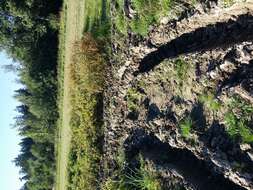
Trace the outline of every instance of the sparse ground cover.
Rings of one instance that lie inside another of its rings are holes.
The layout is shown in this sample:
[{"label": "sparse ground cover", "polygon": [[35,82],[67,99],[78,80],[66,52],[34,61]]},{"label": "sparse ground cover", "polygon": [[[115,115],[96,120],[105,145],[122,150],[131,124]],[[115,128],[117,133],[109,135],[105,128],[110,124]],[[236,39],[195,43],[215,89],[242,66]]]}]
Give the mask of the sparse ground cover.
[{"label": "sparse ground cover", "polygon": [[[175,61],[164,61],[162,65],[155,69],[153,76],[149,79],[144,77],[137,82],[139,88],[143,89],[145,93],[137,92],[133,94],[139,94],[139,97],[145,96],[146,94],[150,95],[149,80],[150,80],[158,84],[162,84],[168,93],[169,92],[173,102],[172,109],[177,115],[179,122],[178,126],[182,136],[187,139],[196,132],[193,127],[195,123],[199,123],[200,117],[205,117],[206,122],[204,128],[208,129],[214,120],[224,124],[225,129],[230,137],[238,142],[245,143],[252,143],[252,131],[251,127],[252,115],[252,106],[250,102],[237,95],[229,95],[225,97],[216,95],[215,92],[217,88],[218,82],[214,80],[208,81],[207,76],[202,75],[202,78],[198,78],[196,74],[196,67],[194,67],[192,61],[188,58],[181,58],[179,59],[175,59]],[[202,111],[203,116],[193,116],[199,113],[194,113],[190,109],[194,109],[194,106],[200,106]],[[187,101],[191,101],[193,105],[189,107]],[[139,107],[141,106],[135,103],[135,107]],[[183,59],[188,59],[187,62]]]},{"label": "sparse ground cover", "polygon": [[[177,0],[147,0],[149,1],[141,0],[133,0],[130,4],[125,2],[124,0],[116,0],[116,6],[115,4],[116,14],[114,19],[114,23],[117,30],[124,35],[127,35],[129,29],[134,33],[144,37],[147,37],[151,26],[159,24],[161,22],[165,22],[169,20],[175,19],[177,17],[183,12],[187,10],[192,9],[201,1],[197,0],[185,0],[181,1]],[[233,5],[238,2],[244,2],[244,0],[238,0],[240,1],[232,0],[220,0],[219,2],[222,6],[227,8]]]}]

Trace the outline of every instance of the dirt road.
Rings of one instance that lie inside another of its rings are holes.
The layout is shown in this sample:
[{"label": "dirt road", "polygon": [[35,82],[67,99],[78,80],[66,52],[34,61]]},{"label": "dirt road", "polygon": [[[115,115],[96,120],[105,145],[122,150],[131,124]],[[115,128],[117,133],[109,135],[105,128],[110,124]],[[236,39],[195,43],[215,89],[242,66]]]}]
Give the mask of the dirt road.
[{"label": "dirt road", "polygon": [[66,26],[66,30],[64,38],[65,39],[64,50],[59,50],[64,52],[64,80],[63,87],[64,93],[63,91],[62,109],[62,113],[60,113],[62,117],[62,126],[59,127],[59,135],[60,137],[58,147],[57,169],[56,190],[67,190],[68,176],[67,166],[68,164],[68,156],[70,148],[71,138],[71,130],[70,125],[71,113],[70,80],[70,69],[69,69],[72,58],[73,53],[72,51],[74,42],[81,39],[83,31],[84,24],[83,20],[84,16],[84,4],[85,6],[84,0],[66,0],[63,7],[67,7],[66,12],[66,18],[65,22]]}]

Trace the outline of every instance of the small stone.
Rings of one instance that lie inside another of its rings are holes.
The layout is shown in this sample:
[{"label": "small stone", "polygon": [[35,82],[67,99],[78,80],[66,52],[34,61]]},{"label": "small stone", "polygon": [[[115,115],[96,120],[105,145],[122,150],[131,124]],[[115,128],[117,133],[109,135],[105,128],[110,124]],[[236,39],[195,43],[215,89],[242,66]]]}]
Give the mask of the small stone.
[{"label": "small stone", "polygon": [[152,122],[158,126],[162,126],[162,122],[163,123],[161,119],[156,119]]},{"label": "small stone", "polygon": [[217,79],[218,77],[218,73],[215,71],[211,71],[209,74],[212,79]]},{"label": "small stone", "polygon": [[160,23],[164,25],[168,24],[169,20],[169,18],[167,17],[163,17],[160,21]]},{"label": "small stone", "polygon": [[249,44],[245,46],[244,49],[250,53],[253,52],[253,45],[251,44]]},{"label": "small stone", "polygon": [[241,143],[240,148],[242,151],[247,151],[251,149],[251,146],[248,144],[242,144]]},{"label": "small stone", "polygon": [[223,64],[220,65],[220,69],[223,71],[230,73],[236,68],[234,64],[228,60],[225,60]]}]

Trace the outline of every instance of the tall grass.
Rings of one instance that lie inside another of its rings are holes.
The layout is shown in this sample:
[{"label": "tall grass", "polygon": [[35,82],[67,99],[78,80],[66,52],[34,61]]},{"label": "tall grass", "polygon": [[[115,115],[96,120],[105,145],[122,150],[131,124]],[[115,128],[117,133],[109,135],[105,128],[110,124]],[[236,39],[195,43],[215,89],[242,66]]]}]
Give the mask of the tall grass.
[{"label": "tall grass", "polygon": [[88,190],[93,189],[98,185],[97,180],[99,169],[99,164],[101,156],[101,144],[100,142],[102,138],[102,108],[101,104],[102,100],[102,95],[104,80],[104,71],[105,63],[103,57],[100,52],[98,44],[90,34],[86,34],[83,39],[75,44],[74,55],[73,61],[71,65],[72,93],[72,108],[71,117],[72,139],[69,163],[69,189],[78,190]]},{"label": "tall grass", "polygon": [[253,130],[250,126],[252,122],[253,118],[253,106],[244,100],[238,97],[233,97],[230,102],[228,106],[229,108],[227,112],[224,117],[224,122],[226,126],[226,130],[230,137],[235,140],[239,138],[242,142],[247,143],[253,143]]}]

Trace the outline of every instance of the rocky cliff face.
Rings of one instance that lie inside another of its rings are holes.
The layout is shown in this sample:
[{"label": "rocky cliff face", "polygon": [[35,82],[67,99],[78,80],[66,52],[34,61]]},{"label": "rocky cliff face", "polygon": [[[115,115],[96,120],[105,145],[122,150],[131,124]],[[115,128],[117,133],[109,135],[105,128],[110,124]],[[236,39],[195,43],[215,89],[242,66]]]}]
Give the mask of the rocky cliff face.
[{"label": "rocky cliff face", "polygon": [[[110,176],[115,169],[115,161],[119,149],[124,149],[128,162],[133,162],[134,156],[141,152],[147,162],[151,163],[153,169],[162,176],[165,189],[170,189],[174,184],[178,184],[187,189],[213,190],[238,189],[253,189],[253,106],[253,1],[239,2],[227,8],[223,7],[221,1],[203,1],[190,8],[186,8],[174,18],[164,17],[157,25],[151,26],[147,37],[140,37],[129,31],[124,37],[114,29],[112,39],[113,56],[107,78],[107,87],[105,91],[104,106],[105,131],[104,154],[103,166],[104,166],[103,178]],[[131,1],[126,1],[125,6],[126,14],[132,14]],[[113,6],[112,15],[116,14]]]}]

